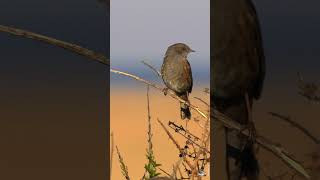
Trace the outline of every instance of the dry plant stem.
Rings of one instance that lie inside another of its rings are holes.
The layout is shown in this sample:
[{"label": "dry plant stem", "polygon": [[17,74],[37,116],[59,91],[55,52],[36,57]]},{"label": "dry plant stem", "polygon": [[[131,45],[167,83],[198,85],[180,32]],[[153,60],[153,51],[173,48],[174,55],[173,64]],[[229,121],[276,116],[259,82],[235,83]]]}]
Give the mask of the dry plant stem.
[{"label": "dry plant stem", "polygon": [[[201,139],[199,138],[198,137],[194,135],[190,132],[188,130],[184,130],[185,133],[181,133],[180,131],[176,132],[179,134],[189,141],[194,145],[195,145],[201,149],[202,149],[206,152],[210,154],[210,151],[206,148],[197,143],[189,137],[187,136],[190,135],[195,138],[197,139]],[[176,130],[176,128],[174,128],[171,126],[170,125],[171,124],[176,125],[174,126],[178,126],[174,123],[169,121],[169,126],[171,129]],[[186,135],[187,134],[189,135]]]},{"label": "dry plant stem", "polygon": [[171,175],[167,172],[161,168],[157,168],[164,173],[169,177],[171,177]]},{"label": "dry plant stem", "polygon": [[147,102],[148,118],[148,138],[149,152],[152,151],[153,146],[152,141],[152,137],[151,122],[150,108],[149,93],[149,85],[147,85]]},{"label": "dry plant stem", "polygon": [[66,49],[72,52],[88,58],[99,62],[105,65],[110,65],[110,62],[103,54],[94,52],[94,51],[87,49],[77,45],[52,38],[25,30],[14,28],[2,25],[0,25],[0,32],[4,32],[13,35],[21,37],[39,41],[52,45],[65,49]]},{"label": "dry plant stem", "polygon": [[116,147],[116,148],[119,160],[120,166],[120,167],[122,171],[123,176],[127,179],[125,180],[130,180],[130,178],[128,172],[128,168],[125,164],[123,159],[117,146]]},{"label": "dry plant stem", "polygon": [[198,97],[193,97],[198,100],[209,107],[210,107],[210,105],[202,99]]},{"label": "dry plant stem", "polygon": [[278,113],[273,112],[269,112],[269,114],[282,120],[288,123],[299,130],[308,137],[316,144],[320,144],[320,140],[318,139],[309,131],[301,125],[298,123],[292,120],[290,119],[292,118],[282,115],[281,115]]},{"label": "dry plant stem", "polygon": [[183,175],[181,170],[179,165],[178,167],[178,171],[181,178],[183,178]]},{"label": "dry plant stem", "polygon": [[[164,125],[158,118],[158,121],[165,131],[169,137],[178,149],[181,154],[185,154],[184,153],[181,147],[178,143],[174,138],[173,136]],[[190,169],[194,169],[193,165],[191,164],[185,156],[182,156],[183,160],[187,163]]]},{"label": "dry plant stem", "polygon": [[151,69],[155,72],[157,76],[161,78],[162,76],[160,72],[161,71],[159,71],[151,65],[145,61],[141,61],[142,63]]},{"label": "dry plant stem", "polygon": [[183,159],[180,158],[173,166],[173,171],[171,177],[177,178],[177,172],[180,165]]}]

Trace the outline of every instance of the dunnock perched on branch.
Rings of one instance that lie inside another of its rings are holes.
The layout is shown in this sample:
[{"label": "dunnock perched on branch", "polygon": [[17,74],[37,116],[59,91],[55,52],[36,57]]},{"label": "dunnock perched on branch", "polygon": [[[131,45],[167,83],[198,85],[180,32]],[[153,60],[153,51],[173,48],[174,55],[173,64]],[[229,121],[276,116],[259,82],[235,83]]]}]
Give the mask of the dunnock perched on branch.
[{"label": "dunnock perched on branch", "polygon": [[[192,90],[193,82],[191,67],[188,61],[187,57],[190,52],[195,52],[190,47],[185,44],[181,43],[177,43],[168,47],[167,51],[166,51],[163,63],[161,69],[162,78],[165,84],[168,88],[176,93],[176,95],[187,102],[189,101],[188,98],[189,92],[190,94]],[[186,119],[184,118],[191,119],[191,114],[189,106],[184,103],[180,103],[181,115],[181,119]]]},{"label": "dunnock perched on branch", "polygon": [[[261,95],[265,74],[265,60],[259,23],[255,8],[251,0],[214,0],[212,5],[214,9],[212,14],[211,23],[213,23],[213,33],[211,41],[213,45],[211,48],[211,82],[211,104],[221,112],[225,114],[232,119],[245,126],[253,123],[250,120],[251,109],[253,99],[258,99]],[[238,136],[239,133],[231,130],[226,130],[226,135],[220,135],[226,137],[215,141],[222,141],[227,139],[229,163],[229,180],[240,180],[242,175],[250,180],[254,180],[258,179],[259,173],[259,168],[258,163],[255,157],[255,152],[253,148],[253,142],[246,141],[244,138]],[[234,158],[237,163],[234,163]]]}]

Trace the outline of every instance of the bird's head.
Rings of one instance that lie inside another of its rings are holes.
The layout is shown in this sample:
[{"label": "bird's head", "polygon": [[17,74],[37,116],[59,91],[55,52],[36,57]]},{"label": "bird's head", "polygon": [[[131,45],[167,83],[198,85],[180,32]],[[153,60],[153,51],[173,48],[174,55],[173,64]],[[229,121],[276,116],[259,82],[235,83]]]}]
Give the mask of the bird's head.
[{"label": "bird's head", "polygon": [[174,55],[178,54],[183,56],[186,57],[187,57],[188,54],[192,52],[196,52],[193,50],[187,45],[183,43],[177,43],[175,44],[174,44],[168,47],[167,52],[166,50],[166,55]]}]

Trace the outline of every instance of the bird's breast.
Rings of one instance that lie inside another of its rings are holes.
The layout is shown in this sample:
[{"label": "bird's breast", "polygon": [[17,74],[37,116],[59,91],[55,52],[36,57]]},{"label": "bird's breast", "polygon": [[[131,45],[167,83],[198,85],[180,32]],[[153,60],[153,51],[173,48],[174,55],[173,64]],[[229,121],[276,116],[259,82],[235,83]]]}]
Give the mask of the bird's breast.
[{"label": "bird's breast", "polygon": [[181,60],[170,59],[170,56],[168,60],[163,63],[161,70],[162,72],[162,77],[164,82],[168,88],[176,92],[177,93],[184,93],[188,91],[192,85],[192,81],[191,83],[192,77],[192,73],[185,69],[183,62],[184,63],[188,63]]}]

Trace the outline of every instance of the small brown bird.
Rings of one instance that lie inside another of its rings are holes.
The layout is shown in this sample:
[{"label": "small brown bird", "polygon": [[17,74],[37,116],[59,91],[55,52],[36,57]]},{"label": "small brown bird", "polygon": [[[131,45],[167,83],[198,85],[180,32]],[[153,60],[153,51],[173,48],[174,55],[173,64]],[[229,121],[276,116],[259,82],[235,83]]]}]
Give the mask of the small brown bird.
[{"label": "small brown bird", "polygon": [[[165,84],[168,88],[176,93],[176,95],[187,102],[189,102],[188,98],[189,92],[190,94],[192,90],[193,82],[191,67],[188,61],[187,57],[189,53],[194,52],[190,47],[185,44],[181,43],[177,43],[168,47],[167,51],[166,51],[163,63],[161,69],[162,78]],[[181,111],[181,119],[191,119],[191,114],[189,106],[183,103],[180,103]]]},{"label": "small brown bird", "polygon": [[[244,126],[248,127],[254,135],[254,126],[251,117],[251,112],[254,99],[258,100],[261,95],[263,87],[266,69],[264,52],[259,20],[254,4],[251,0],[215,0],[212,5],[214,8],[211,19],[212,27],[211,46],[211,86],[210,90],[211,94],[211,105],[230,118]],[[240,180],[243,176],[248,180],[255,180],[259,179],[259,163],[256,157],[253,139],[248,139],[240,136],[238,131],[227,129],[218,133],[221,138],[212,141],[227,144],[227,163],[229,174],[228,180]],[[214,171],[213,174],[218,174]]]}]

